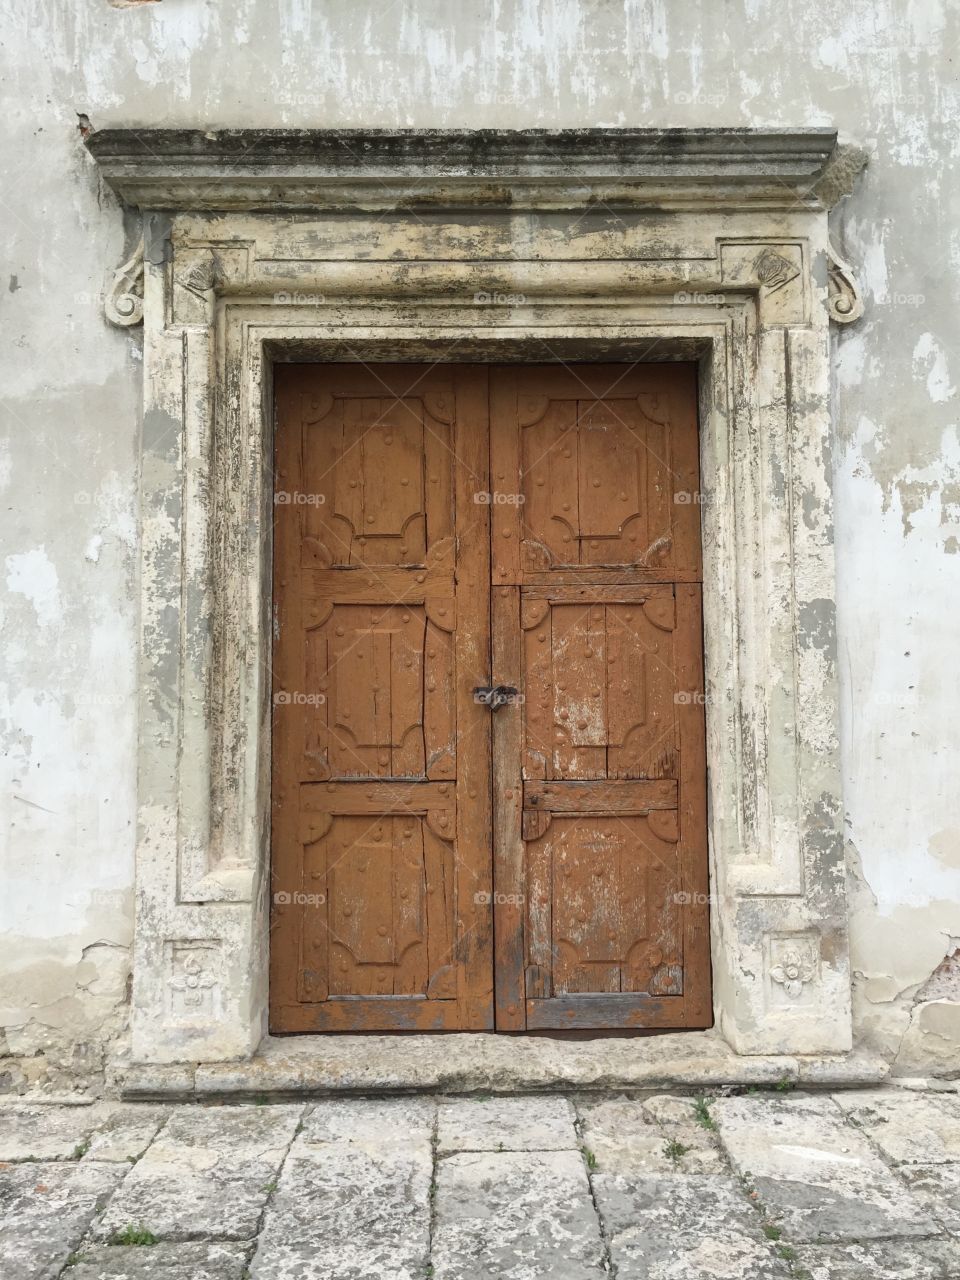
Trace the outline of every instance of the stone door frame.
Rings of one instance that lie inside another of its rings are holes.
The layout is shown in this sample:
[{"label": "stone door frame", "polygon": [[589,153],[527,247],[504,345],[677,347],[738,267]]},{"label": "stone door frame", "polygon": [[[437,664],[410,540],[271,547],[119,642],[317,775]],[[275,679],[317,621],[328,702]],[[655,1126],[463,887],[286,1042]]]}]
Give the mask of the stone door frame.
[{"label": "stone door frame", "polygon": [[839,774],[830,470],[830,321],[849,322],[863,310],[851,273],[830,246],[826,215],[848,167],[831,131],[572,131],[568,133],[204,133],[110,130],[87,140],[107,182],[143,216],[143,241],[115,276],[106,311],[113,324],[144,324],[144,414],[141,459],[141,620],[139,788],[132,1032],[136,1062],[219,1061],[251,1056],[266,1033],[268,952],[271,593],[272,367],[277,360],[695,360],[699,363],[712,941],[716,1026],[744,1054],[829,1054],[851,1048],[850,985]]}]

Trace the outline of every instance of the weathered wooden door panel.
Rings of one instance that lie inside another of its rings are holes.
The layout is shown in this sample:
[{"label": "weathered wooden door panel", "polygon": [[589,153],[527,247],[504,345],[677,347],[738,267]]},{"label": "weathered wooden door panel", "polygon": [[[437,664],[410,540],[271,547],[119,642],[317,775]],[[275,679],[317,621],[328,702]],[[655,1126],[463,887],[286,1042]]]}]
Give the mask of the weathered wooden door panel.
[{"label": "weathered wooden door panel", "polygon": [[701,581],[700,524],[696,498],[699,480],[695,371],[688,365],[609,366],[581,365],[499,369],[492,375],[491,410],[494,427],[494,482],[510,496],[512,485],[521,501],[501,503],[494,514],[494,582],[580,584],[637,581]]},{"label": "weathered wooden door panel", "polygon": [[518,708],[499,714],[494,725],[497,1026],[504,1029],[582,1027],[703,1026],[710,1022],[700,559],[695,375],[687,366],[581,366],[494,370],[491,389],[491,464],[495,485],[508,496],[492,516],[494,680],[522,690]]},{"label": "weathered wooden door panel", "polygon": [[[278,369],[273,861],[272,1024],[274,1030],[448,1030],[493,1027],[503,1030],[706,1026],[710,1020],[696,379],[687,366],[480,368],[351,365]],[[496,712],[474,700],[474,687],[491,683],[520,690]]]},{"label": "weathered wooden door panel", "polygon": [[473,701],[472,689],[489,669],[489,508],[473,499],[487,488],[487,372],[473,367],[282,366],[277,371],[271,1013],[273,1031],[479,1029],[492,1026],[489,715]]}]

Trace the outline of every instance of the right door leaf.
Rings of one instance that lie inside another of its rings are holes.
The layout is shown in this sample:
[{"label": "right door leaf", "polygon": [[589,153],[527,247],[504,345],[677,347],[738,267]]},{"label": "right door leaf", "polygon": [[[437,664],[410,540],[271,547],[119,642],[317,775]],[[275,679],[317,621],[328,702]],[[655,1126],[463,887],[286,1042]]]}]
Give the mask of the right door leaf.
[{"label": "right door leaf", "polygon": [[[521,726],[494,725],[496,829],[495,870],[498,887],[498,1026],[605,1028],[710,1025],[710,1002],[696,378],[692,367],[637,365],[496,369],[492,379],[492,473],[512,498],[493,512],[494,666],[498,678],[519,680]],[[522,940],[503,936],[520,929]]]}]

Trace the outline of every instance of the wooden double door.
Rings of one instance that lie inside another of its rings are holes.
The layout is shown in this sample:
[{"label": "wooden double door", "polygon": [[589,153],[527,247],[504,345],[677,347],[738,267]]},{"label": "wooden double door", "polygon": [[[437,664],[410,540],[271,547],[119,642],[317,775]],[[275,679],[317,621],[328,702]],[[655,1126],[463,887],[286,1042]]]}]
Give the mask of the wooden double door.
[{"label": "wooden double door", "polygon": [[276,370],[271,976],[271,1029],[276,1032],[665,1028],[710,1026],[699,486],[695,369],[687,365],[419,366],[287,365]]}]

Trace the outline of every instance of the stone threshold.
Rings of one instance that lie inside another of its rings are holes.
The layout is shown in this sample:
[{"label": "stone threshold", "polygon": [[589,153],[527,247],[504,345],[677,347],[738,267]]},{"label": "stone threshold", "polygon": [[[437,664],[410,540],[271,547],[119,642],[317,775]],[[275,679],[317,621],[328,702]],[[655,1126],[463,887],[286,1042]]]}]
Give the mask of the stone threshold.
[{"label": "stone threshold", "polygon": [[343,1035],[267,1037],[251,1059],[232,1062],[149,1064],[115,1062],[108,1073],[109,1090],[126,1099],[292,1098],[314,1096],[408,1093],[520,1093],[524,1092],[694,1089],[711,1087],[796,1085],[827,1088],[866,1087],[885,1081],[889,1067],[880,1057],[859,1052],[843,1055],[738,1055],[716,1032],[690,1032],[632,1039],[619,1037],[576,1041],[477,1033],[437,1035]]}]

